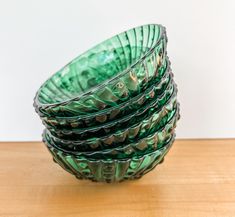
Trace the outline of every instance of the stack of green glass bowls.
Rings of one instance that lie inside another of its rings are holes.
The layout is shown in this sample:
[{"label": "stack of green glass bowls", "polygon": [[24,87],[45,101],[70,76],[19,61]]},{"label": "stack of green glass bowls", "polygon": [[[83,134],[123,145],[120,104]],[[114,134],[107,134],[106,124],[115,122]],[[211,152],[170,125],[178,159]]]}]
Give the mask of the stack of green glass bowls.
[{"label": "stack of green glass bowls", "polygon": [[34,100],[34,106],[46,128],[43,133],[43,140],[53,157],[54,161],[67,171],[74,175],[79,179],[88,179],[93,181],[112,182],[118,182],[129,179],[139,178],[154,168],[157,164],[161,163],[174,142],[176,122],[179,118],[179,105],[176,98],[177,92],[170,66],[170,61],[166,54],[167,38],[165,28],[160,25],[151,24],[137,27],[119,34],[99,44],[76,58],[48,79],[39,89]]}]

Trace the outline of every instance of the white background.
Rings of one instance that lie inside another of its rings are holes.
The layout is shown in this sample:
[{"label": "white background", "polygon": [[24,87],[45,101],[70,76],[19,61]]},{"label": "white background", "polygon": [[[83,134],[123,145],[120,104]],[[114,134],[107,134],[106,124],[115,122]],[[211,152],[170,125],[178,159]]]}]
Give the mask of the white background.
[{"label": "white background", "polygon": [[106,0],[90,1],[86,0],[78,1],[41,0],[37,1],[28,0],[14,1],[0,1],[0,141],[25,141],[40,140],[43,127],[33,108],[33,98],[40,85],[52,74],[79,54],[99,42],[115,34],[138,25],[150,23],[160,23],[166,26],[169,40],[168,50],[179,91],[179,100],[181,104],[181,120],[178,125],[177,132],[178,138],[210,138],[235,137],[235,30],[235,1],[223,0],[219,1],[213,0],[179,0],[175,1],[163,0],[159,1],[155,0],[120,0],[116,1]]}]

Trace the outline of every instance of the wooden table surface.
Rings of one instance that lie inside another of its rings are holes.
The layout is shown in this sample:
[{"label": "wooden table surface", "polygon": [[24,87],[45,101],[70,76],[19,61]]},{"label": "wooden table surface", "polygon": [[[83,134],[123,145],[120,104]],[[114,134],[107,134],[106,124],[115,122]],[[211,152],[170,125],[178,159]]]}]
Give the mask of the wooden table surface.
[{"label": "wooden table surface", "polygon": [[118,217],[124,216],[131,217],[147,217],[151,216],[170,217],[235,217],[235,140],[177,140],[162,164],[139,180],[113,184],[94,183],[87,181],[78,181],[71,175],[62,170],[57,164],[53,163],[51,156],[42,143],[0,143],[0,217],[52,217],[73,216]]}]

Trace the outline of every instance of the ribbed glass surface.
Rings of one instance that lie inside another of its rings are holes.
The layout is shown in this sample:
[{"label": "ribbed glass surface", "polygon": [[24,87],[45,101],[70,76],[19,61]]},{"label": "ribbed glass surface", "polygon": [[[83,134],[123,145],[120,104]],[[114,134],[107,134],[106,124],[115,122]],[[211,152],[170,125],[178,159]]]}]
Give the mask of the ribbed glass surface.
[{"label": "ribbed glass surface", "polygon": [[93,181],[108,182],[118,182],[130,179],[134,179],[139,178],[150,171],[160,163],[164,157],[171,147],[171,146],[174,141],[174,135],[162,148],[161,148],[149,153],[142,156],[135,157],[124,159],[96,159],[80,157],[75,155],[71,155],[64,152],[60,151],[54,147],[47,145],[48,150],[50,151],[55,161],[63,168],[70,173],[74,175],[79,179],[88,179]]},{"label": "ribbed glass surface", "polygon": [[48,128],[56,137],[67,139],[65,138],[80,139],[87,139],[94,136],[99,135],[97,136],[102,136],[120,129],[123,127],[134,124],[135,123],[143,120],[150,115],[152,115],[155,110],[158,109],[162,108],[163,105],[173,97],[176,93],[176,89],[174,85],[170,84],[168,88],[161,97],[162,98],[157,98],[153,100],[148,104],[147,105],[142,107],[129,115],[127,115],[118,119],[116,119],[107,123],[94,126],[86,128],[75,128],[69,130],[67,129],[59,130],[61,129]]},{"label": "ribbed glass surface", "polygon": [[76,58],[56,73],[44,83],[37,93],[35,100],[35,107],[43,113],[54,115],[63,116],[65,111],[72,111],[76,114],[83,114],[87,112],[94,112],[109,106],[112,106],[129,99],[140,92],[147,87],[149,82],[154,78],[159,77],[158,70],[165,60],[166,40],[165,29],[159,25],[147,25],[134,28],[119,34],[103,42]]},{"label": "ribbed glass surface", "polygon": [[132,143],[124,142],[117,147],[113,147],[111,143],[108,149],[103,149],[99,151],[90,151],[86,152],[80,150],[78,146],[74,146],[78,149],[71,150],[60,147],[58,147],[58,144],[51,140],[50,136],[45,132],[43,136],[44,142],[51,145],[59,150],[69,154],[73,154],[77,156],[81,156],[96,159],[125,159],[129,157],[137,156],[142,155],[160,148],[165,144],[167,140],[173,136],[174,130],[176,126],[176,122],[178,119],[178,110],[176,109],[171,112],[168,116],[159,123],[159,128],[161,129],[156,129],[151,133],[142,139],[136,138]]},{"label": "ribbed glass surface", "polygon": [[157,130],[162,130],[161,128],[165,127],[166,123],[170,120],[175,113],[175,110],[178,109],[179,111],[179,104],[177,108],[176,98],[175,97],[159,111],[154,112],[152,115],[142,121],[139,122],[116,131],[113,133],[106,134],[105,136],[93,137],[88,138],[90,139],[82,140],[69,140],[61,139],[52,135],[48,130],[44,132],[50,138],[54,144],[67,150],[84,151],[88,151],[103,150],[114,147],[119,146],[136,141],[145,137]]},{"label": "ribbed glass surface", "polygon": [[136,96],[127,101],[120,104],[119,105],[104,109],[94,113],[89,113],[81,115],[75,116],[53,117],[41,115],[42,120],[46,127],[53,127],[58,129],[69,128],[84,128],[98,125],[101,123],[105,123],[118,118],[129,114],[133,112],[143,106],[147,103],[153,98],[162,95],[169,83],[172,79],[172,75],[170,67],[169,62],[167,67],[164,71],[164,75],[160,81],[153,82],[153,84],[147,89]]},{"label": "ribbed glass surface", "polygon": [[162,25],[149,24],[130,29],[106,40],[77,57],[53,75],[39,88],[34,99],[34,107],[46,128],[43,133],[42,137],[55,162],[77,178],[109,183],[140,178],[161,163],[174,142],[177,122],[180,118],[180,107],[177,97],[178,89],[174,79],[169,58],[166,54],[167,41],[166,30]]}]

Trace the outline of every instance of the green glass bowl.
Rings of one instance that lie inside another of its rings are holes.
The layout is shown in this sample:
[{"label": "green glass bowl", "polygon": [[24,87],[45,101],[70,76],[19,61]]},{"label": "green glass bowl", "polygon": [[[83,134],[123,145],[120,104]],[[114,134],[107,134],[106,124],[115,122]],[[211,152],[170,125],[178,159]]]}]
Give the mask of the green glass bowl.
[{"label": "green glass bowl", "polygon": [[162,64],[165,60],[167,40],[165,28],[160,25],[150,24],[148,25],[140,26],[121,33],[99,44],[73,60],[47,80],[40,88],[35,96],[34,105],[36,109],[42,113],[54,116],[63,116],[65,112],[71,112],[72,115],[76,115],[95,112],[110,106],[114,106],[123,101],[126,101],[146,89],[150,81],[159,76],[158,71]]},{"label": "green glass bowl", "polygon": [[130,158],[124,159],[106,159],[108,160],[101,159],[97,159],[87,158],[66,153],[59,150],[47,144],[46,145],[53,157],[54,161],[58,163],[63,169],[70,173],[74,175],[79,179],[86,179],[94,181],[111,183],[112,182],[120,182],[126,180],[136,179],[141,177],[145,174],[152,170],[157,165],[162,162],[164,157],[170,149],[174,141],[175,136],[173,136],[163,147],[147,154]]},{"label": "green glass bowl", "polygon": [[95,126],[109,122],[113,120],[127,115],[135,111],[146,104],[152,99],[157,96],[161,96],[172,79],[173,75],[171,71],[170,66],[168,66],[164,73],[164,75],[160,82],[157,82],[153,84],[143,92],[134,97],[128,101],[120,104],[116,106],[105,109],[95,113],[70,117],[53,117],[43,116],[41,117],[43,124],[47,127],[52,127],[56,129],[60,129],[83,128]]},{"label": "green glass bowl", "polygon": [[174,114],[176,109],[177,109],[177,105],[176,96],[171,98],[171,100],[159,110],[155,110],[154,114],[140,122],[133,125],[129,125],[124,128],[117,131],[113,133],[102,136],[91,137],[86,140],[67,140],[58,138],[54,136],[47,130],[44,131],[43,137],[49,137],[52,142],[57,146],[70,151],[90,151],[103,150],[115,147],[120,146],[125,143],[131,143],[141,139],[150,134],[158,130],[162,127],[171,119]]},{"label": "green glass bowl", "polygon": [[51,127],[47,127],[53,135],[62,139],[78,140],[82,140],[98,136],[100,137],[106,135],[106,134],[115,132],[118,130],[124,128],[122,127],[130,126],[141,121],[142,121],[147,117],[153,114],[156,109],[160,109],[161,108],[170,100],[172,96],[176,95],[177,90],[172,81],[168,86],[161,97],[160,98],[158,97],[150,102],[150,103],[142,107],[129,115],[120,118],[104,124],[101,124],[97,126],[90,127],[83,129],[76,128],[70,129],[65,129],[61,130],[59,129],[55,129]]},{"label": "green glass bowl", "polygon": [[99,151],[95,151],[83,152],[75,150],[69,150],[65,148],[67,147],[62,148],[52,141],[48,134],[44,130],[43,139],[44,143],[48,144],[53,147],[59,150],[69,154],[73,154],[77,156],[82,156],[87,158],[100,159],[121,159],[128,158],[141,155],[146,154],[162,147],[165,143],[167,141],[171,138],[174,132],[179,115],[178,109],[173,111],[171,116],[161,128],[155,129],[152,133],[148,134],[143,138],[131,143],[123,142],[123,144],[117,147],[110,146],[110,149],[101,150]]}]

